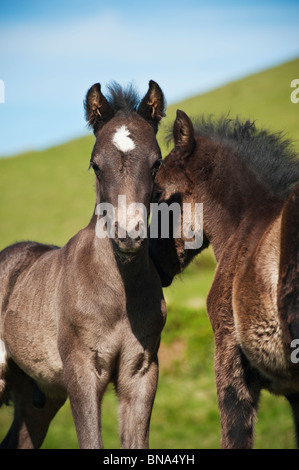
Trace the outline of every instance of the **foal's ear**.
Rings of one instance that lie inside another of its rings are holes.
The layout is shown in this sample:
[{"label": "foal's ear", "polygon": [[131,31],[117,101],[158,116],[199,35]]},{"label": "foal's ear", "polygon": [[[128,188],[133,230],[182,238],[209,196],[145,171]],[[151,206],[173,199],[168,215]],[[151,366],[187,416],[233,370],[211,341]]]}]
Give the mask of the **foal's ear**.
[{"label": "foal's ear", "polygon": [[177,110],[176,119],[173,128],[173,132],[175,147],[187,154],[191,153],[194,147],[195,143],[194,130],[193,125],[191,120],[186,113],[180,110]]},{"label": "foal's ear", "polygon": [[87,92],[84,104],[86,117],[89,126],[93,128],[94,133],[96,133],[100,127],[113,117],[114,113],[112,109],[107,100],[101,91],[101,87],[100,83],[96,83]]},{"label": "foal's ear", "polygon": [[161,119],[165,116],[165,112],[166,104],[163,92],[157,83],[150,79],[149,88],[147,93],[142,100],[137,110],[138,113],[145,119],[154,127],[155,133],[157,133],[159,123]]}]

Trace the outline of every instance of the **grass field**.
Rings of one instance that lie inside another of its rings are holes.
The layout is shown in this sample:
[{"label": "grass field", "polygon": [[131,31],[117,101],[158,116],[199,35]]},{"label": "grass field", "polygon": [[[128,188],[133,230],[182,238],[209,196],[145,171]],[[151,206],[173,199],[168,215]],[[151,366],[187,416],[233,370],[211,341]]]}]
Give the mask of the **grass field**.
[{"label": "grass field", "polygon": [[[167,323],[163,333],[159,357],[161,369],[158,389],[152,418],[150,444],[152,448],[161,449],[219,448],[220,432],[213,368],[213,336],[205,308],[205,299],[213,279],[215,264],[213,253],[209,250],[197,258],[184,274],[165,290],[168,312]],[[94,176],[87,170],[93,142],[92,135],[40,152],[33,152],[6,159],[0,159],[0,249],[19,240],[30,239],[62,245],[75,233],[89,222],[94,206]],[[299,153],[299,106],[290,102],[291,80],[299,77],[299,59],[227,85],[211,92],[168,107],[167,119],[159,132],[159,139],[164,156],[168,152],[163,139],[167,128],[174,118],[176,109],[181,108],[192,116],[203,113],[238,115],[255,119],[258,126],[285,132],[287,136],[295,140],[295,145]],[[275,448],[286,449],[294,447],[294,434],[290,410],[285,400],[263,392],[256,429],[256,448]],[[77,442],[68,402],[53,421],[43,447],[52,449],[77,448]],[[117,402],[113,390],[109,387],[103,405],[103,439],[106,448],[118,448]],[[11,408],[3,407],[0,411],[0,440],[5,434],[11,421]]]}]

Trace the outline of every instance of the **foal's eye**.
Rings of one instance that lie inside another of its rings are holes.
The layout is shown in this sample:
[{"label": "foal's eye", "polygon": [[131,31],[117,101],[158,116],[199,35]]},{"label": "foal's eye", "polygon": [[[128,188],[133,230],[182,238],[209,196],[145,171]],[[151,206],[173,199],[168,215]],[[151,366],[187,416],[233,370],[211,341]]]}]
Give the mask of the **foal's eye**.
[{"label": "foal's eye", "polygon": [[155,177],[157,173],[163,162],[162,159],[158,159],[160,160],[157,160],[154,164],[152,168],[152,176]]},{"label": "foal's eye", "polygon": [[156,203],[158,203],[162,195],[162,192],[155,189],[153,192],[151,202]]},{"label": "foal's eye", "polygon": [[98,165],[96,163],[92,162],[90,162],[89,170],[91,167],[94,171],[97,176],[100,172],[100,169]]}]

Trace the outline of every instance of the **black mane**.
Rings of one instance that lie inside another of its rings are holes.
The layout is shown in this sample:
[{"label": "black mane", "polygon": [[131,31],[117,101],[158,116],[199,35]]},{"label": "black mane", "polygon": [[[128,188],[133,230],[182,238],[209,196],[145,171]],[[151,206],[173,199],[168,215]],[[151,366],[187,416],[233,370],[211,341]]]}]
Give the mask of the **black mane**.
[{"label": "black mane", "polygon": [[272,133],[263,129],[256,129],[255,122],[245,121],[241,121],[238,117],[234,120],[225,115],[216,120],[211,114],[210,116],[197,118],[193,122],[196,135],[208,137],[219,143],[228,147],[242,159],[254,171],[273,194],[285,199],[295,184],[299,182],[299,160],[290,140],[284,138],[283,133]]},{"label": "black mane", "polygon": [[140,99],[137,93],[132,84],[129,84],[124,90],[119,83],[113,81],[107,86],[108,92],[107,99],[111,107],[115,113],[122,113],[127,114],[137,109]]}]

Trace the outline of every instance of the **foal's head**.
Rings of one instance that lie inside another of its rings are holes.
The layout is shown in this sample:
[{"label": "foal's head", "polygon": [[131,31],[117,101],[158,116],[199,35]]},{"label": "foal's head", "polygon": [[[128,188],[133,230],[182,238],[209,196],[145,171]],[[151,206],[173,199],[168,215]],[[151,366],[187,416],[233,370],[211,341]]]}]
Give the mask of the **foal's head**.
[{"label": "foal's head", "polygon": [[[154,261],[164,287],[170,285],[175,275],[183,271],[184,269],[194,257],[197,254],[210,244],[204,232],[201,246],[194,248],[186,248],[186,244],[190,242],[183,229],[186,222],[186,214],[184,214],[184,204],[189,205],[194,212],[194,203],[203,201],[198,197],[197,188],[197,181],[195,177],[192,161],[197,152],[193,125],[189,117],[182,111],[178,110],[176,119],[173,128],[173,133],[174,147],[164,161],[155,181],[154,197],[156,202],[160,204],[166,202],[169,206],[175,202],[180,204],[181,208],[180,215],[181,235],[175,238],[171,232],[169,238],[154,238],[150,240],[150,250],[151,256]],[[194,219],[191,222],[192,230],[195,230]]]},{"label": "foal's head", "polygon": [[132,87],[125,90],[115,83],[109,87],[110,94],[107,98],[102,94],[100,84],[93,85],[87,93],[85,103],[86,117],[89,124],[93,129],[96,139],[92,154],[90,163],[96,175],[97,199],[97,204],[105,208],[109,207],[114,208],[112,218],[110,212],[107,222],[107,232],[113,240],[115,249],[122,253],[130,253],[138,251],[147,235],[147,215],[149,211],[155,175],[161,163],[161,154],[156,138],[159,123],[164,114],[165,102],[163,94],[160,88],[154,81],[150,81],[148,91],[140,103]]},{"label": "foal's head", "polygon": [[[231,235],[245,218],[251,216],[256,219],[260,208],[260,217],[264,217],[264,205],[275,207],[279,206],[299,180],[299,168],[297,156],[289,142],[279,134],[274,134],[263,129],[258,130],[252,122],[229,118],[225,116],[216,119],[211,116],[197,118],[194,128],[189,117],[182,111],[178,110],[173,129],[174,148],[164,160],[164,164],[156,177],[156,201],[169,203],[176,200],[182,205],[187,202],[203,202],[203,244],[199,252],[211,242],[216,259],[221,255],[222,248]],[[150,250],[164,285],[169,284],[174,276],[183,270],[198,251],[185,248],[184,233],[180,238],[151,240]]]}]

